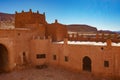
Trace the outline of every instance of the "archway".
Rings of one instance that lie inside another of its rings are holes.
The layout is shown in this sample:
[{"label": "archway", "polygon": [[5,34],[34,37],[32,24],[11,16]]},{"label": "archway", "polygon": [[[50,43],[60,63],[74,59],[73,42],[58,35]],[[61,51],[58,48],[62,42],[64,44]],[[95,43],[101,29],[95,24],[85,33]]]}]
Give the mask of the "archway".
[{"label": "archway", "polygon": [[0,44],[0,73],[5,72],[7,71],[8,65],[8,50],[7,49],[4,45]]},{"label": "archway", "polygon": [[83,59],[83,69],[84,71],[88,71],[91,72],[91,59],[89,57],[85,56]]}]

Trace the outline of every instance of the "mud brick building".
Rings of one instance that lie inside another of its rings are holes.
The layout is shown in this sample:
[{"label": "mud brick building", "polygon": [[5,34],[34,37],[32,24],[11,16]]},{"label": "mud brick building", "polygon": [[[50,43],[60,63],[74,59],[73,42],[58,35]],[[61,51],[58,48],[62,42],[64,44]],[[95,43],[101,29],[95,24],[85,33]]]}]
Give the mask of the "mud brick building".
[{"label": "mud brick building", "polygon": [[60,24],[56,19],[54,23],[49,24],[48,22],[47,24],[45,13],[41,14],[40,15],[39,11],[36,12],[32,12],[31,8],[28,12],[23,12],[25,11],[20,12],[16,12],[15,17],[15,28],[9,29],[0,29],[0,72],[12,71],[13,70],[18,67],[29,65],[34,66],[46,64],[47,65],[62,67],[69,70],[80,72],[88,71],[95,75],[106,76],[113,77],[117,79],[120,79],[120,45],[119,41],[120,41],[117,37],[117,34],[113,35],[113,37],[111,38],[105,38],[103,33],[102,35],[98,34],[91,38],[87,38],[82,35],[78,34],[68,34],[67,30],[66,25],[62,24]]}]

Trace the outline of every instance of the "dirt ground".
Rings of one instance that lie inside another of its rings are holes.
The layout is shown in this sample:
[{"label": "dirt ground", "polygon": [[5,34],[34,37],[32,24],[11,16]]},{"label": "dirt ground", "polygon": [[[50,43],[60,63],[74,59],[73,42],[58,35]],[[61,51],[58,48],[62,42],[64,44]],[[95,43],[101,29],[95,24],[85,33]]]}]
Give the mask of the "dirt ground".
[{"label": "dirt ground", "polygon": [[47,67],[49,68],[40,69],[34,68],[27,69],[16,71],[15,71],[8,73],[1,73],[0,76],[0,80],[111,80],[113,79],[103,78],[93,76],[91,73],[77,73],[69,71],[64,69],[51,67]]}]

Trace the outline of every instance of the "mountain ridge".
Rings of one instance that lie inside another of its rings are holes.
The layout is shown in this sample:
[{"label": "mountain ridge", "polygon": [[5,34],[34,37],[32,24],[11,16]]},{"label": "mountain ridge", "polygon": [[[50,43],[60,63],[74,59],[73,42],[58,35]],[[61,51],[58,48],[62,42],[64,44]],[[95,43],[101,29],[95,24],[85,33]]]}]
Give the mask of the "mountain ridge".
[{"label": "mountain ridge", "polygon": [[95,27],[93,27],[89,25],[83,24],[69,24],[71,25],[67,25],[67,27],[68,31],[73,32],[97,32],[97,28]]},{"label": "mountain ridge", "polygon": [[[92,33],[91,32],[97,33],[95,32],[110,32],[108,33],[113,32],[115,32],[120,33],[120,31],[111,31],[101,30],[97,30],[97,28],[86,24],[68,24],[70,25],[66,25],[68,30],[68,32],[84,32],[82,33],[86,32],[84,33],[88,32]],[[12,14],[0,12],[0,29],[9,28],[14,28],[15,26],[14,27],[15,21],[15,14]]]}]

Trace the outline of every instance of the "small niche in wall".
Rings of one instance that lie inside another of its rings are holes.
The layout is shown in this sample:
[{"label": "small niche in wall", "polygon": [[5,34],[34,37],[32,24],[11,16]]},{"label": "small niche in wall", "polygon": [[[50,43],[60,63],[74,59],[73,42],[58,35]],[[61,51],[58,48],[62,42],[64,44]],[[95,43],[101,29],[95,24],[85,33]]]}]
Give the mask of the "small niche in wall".
[{"label": "small niche in wall", "polygon": [[57,59],[55,54],[54,56],[53,54],[53,60],[56,60]]},{"label": "small niche in wall", "polygon": [[23,57],[23,64],[26,64],[27,62],[26,53],[24,51],[22,55]]},{"label": "small niche in wall", "polygon": [[23,56],[25,56],[25,52],[23,52]]},{"label": "small niche in wall", "polygon": [[18,36],[20,36],[20,33],[18,33]]},{"label": "small niche in wall", "polygon": [[102,48],[101,46],[101,50],[104,50],[103,46]]},{"label": "small niche in wall", "polygon": [[68,62],[68,56],[63,57],[65,58],[65,62]]}]

